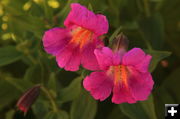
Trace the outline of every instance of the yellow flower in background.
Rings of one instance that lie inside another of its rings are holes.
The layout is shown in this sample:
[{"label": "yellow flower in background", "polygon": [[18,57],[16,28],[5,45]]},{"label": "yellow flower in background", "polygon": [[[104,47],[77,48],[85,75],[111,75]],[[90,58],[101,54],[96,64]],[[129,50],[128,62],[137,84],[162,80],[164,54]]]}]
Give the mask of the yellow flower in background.
[{"label": "yellow flower in background", "polygon": [[49,0],[48,3],[49,6],[53,8],[59,8],[60,5],[58,1],[54,0]]},{"label": "yellow flower in background", "polygon": [[6,33],[1,36],[2,40],[7,40],[12,38],[11,33]]},{"label": "yellow flower in background", "polygon": [[30,2],[26,2],[23,7],[24,12],[25,11],[28,11],[31,7],[32,3]]},{"label": "yellow flower in background", "polygon": [[4,30],[7,30],[8,26],[6,23],[3,23],[1,27],[3,31]]},{"label": "yellow flower in background", "polygon": [[42,0],[32,0],[37,4],[39,4],[43,2]]},{"label": "yellow flower in background", "polygon": [[1,6],[0,7],[0,15],[1,17],[4,13],[4,12]]}]

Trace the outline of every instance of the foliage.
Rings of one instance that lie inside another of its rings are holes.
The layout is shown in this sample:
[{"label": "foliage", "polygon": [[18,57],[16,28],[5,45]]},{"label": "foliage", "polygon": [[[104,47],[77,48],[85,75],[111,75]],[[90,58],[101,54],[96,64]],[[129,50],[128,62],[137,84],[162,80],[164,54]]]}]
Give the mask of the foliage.
[{"label": "foliage", "polygon": [[[172,1],[166,0],[96,0],[12,0],[0,0],[0,23],[1,27],[0,34],[0,118],[7,119],[16,119],[21,118],[32,119],[38,119],[42,118],[49,119],[125,119],[153,119],[164,118],[164,103],[180,103],[180,96],[178,92],[180,88],[178,85],[180,82],[178,79],[180,70],[179,60],[180,56],[180,43],[179,39],[180,27],[179,0],[174,0]],[[135,47],[143,48],[145,51],[153,56],[153,60],[149,69],[152,73],[155,84],[153,92],[147,101],[139,102],[135,104],[121,104],[117,105],[111,104],[109,100],[103,102],[99,102],[93,99],[83,88],[81,84],[83,79],[89,72],[85,70],[81,70],[76,72],[67,72],[57,66],[54,57],[47,54],[43,49],[42,41],[42,36],[45,30],[55,27],[63,27],[63,22],[70,9],[70,3],[77,2],[87,6],[90,9],[97,13],[101,13],[107,16],[110,26],[109,32],[105,38],[106,45],[111,45],[112,40],[118,33],[122,32],[130,39],[130,48]],[[36,84],[43,84],[44,90],[30,111],[27,114],[24,118],[23,113],[16,110],[16,103],[18,99],[24,92]]]}]

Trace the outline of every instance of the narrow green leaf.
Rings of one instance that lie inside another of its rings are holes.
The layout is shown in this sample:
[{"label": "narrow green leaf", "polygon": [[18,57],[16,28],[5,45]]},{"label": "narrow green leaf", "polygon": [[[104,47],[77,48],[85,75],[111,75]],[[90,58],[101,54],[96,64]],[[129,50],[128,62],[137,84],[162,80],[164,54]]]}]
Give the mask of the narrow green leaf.
[{"label": "narrow green leaf", "polygon": [[79,96],[81,89],[81,85],[82,77],[77,77],[79,78],[74,79],[69,86],[63,89],[59,92],[59,95],[60,99],[59,100],[63,102],[66,102],[71,101],[75,99]]},{"label": "narrow green leaf", "polygon": [[151,95],[148,100],[140,102],[134,104],[130,104],[124,103],[119,105],[120,108],[123,113],[127,115],[130,119],[157,119],[155,112],[155,111],[154,105],[153,98]]},{"label": "narrow green leaf", "polygon": [[146,52],[152,56],[152,60],[150,64],[149,71],[152,72],[153,72],[159,62],[163,59],[171,55],[171,52],[167,51],[162,51],[150,50],[146,50]]},{"label": "narrow green leaf", "polygon": [[97,108],[97,104],[95,100],[88,94],[87,93],[87,92],[82,91],[80,96],[75,100],[73,102],[71,107],[70,114],[71,119],[94,119],[94,118],[96,114]]},{"label": "narrow green leaf", "polygon": [[14,62],[20,59],[21,59],[21,58],[23,54],[21,52],[17,51],[15,47],[13,46],[8,46],[0,48],[0,66],[3,66]]},{"label": "narrow green leaf", "polygon": [[120,27],[116,29],[112,35],[110,36],[109,41],[110,45],[108,46],[112,46],[113,40],[120,32],[121,28],[122,29],[121,25]]}]

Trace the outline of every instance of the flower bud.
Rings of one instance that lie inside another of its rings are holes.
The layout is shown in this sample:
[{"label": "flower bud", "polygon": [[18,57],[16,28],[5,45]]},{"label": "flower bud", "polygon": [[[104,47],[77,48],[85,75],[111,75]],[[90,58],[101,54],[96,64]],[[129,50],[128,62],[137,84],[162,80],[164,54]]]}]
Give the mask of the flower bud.
[{"label": "flower bud", "polygon": [[35,85],[35,86],[26,91],[20,98],[17,103],[17,105],[18,109],[24,112],[25,115],[29,109],[34,102],[35,102],[38,97],[40,93],[40,87],[42,86],[38,85]]},{"label": "flower bud", "polygon": [[120,33],[120,34],[116,36],[117,37],[113,40],[113,44],[112,47],[114,51],[118,51],[121,50],[126,51],[128,48],[129,41],[126,36],[122,33]]}]

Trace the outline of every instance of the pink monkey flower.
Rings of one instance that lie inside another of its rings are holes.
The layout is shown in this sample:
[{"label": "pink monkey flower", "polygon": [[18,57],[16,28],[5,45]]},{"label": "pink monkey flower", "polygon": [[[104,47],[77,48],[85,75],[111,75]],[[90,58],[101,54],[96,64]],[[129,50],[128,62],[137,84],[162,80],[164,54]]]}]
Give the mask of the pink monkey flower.
[{"label": "pink monkey flower", "polygon": [[150,55],[146,55],[140,48],[134,48],[127,52],[124,50],[113,51],[107,47],[102,47],[104,48],[96,49],[94,52],[98,61],[101,70],[92,73],[84,79],[83,84],[85,89],[90,92],[93,97],[97,100],[103,101],[104,100],[108,97],[109,97],[112,91],[112,102],[118,104],[127,102],[128,103],[134,103],[137,101],[142,101],[147,99],[150,94],[153,87],[154,82],[153,81],[150,72],[148,72],[148,68],[150,61],[152,57]]},{"label": "pink monkey flower", "polygon": [[72,5],[71,3],[71,10],[66,19],[64,22],[65,28],[54,28],[47,31],[45,33],[43,37],[43,44],[46,52],[47,52],[55,56],[57,62],[59,66],[60,67],[70,71],[75,71],[79,69],[80,63],[85,68],[91,70],[95,70],[99,69],[98,64],[96,58],[94,54],[94,50],[95,48],[99,48],[104,46],[102,40],[98,37],[108,32],[108,22],[105,16],[100,14],[95,14],[91,11],[77,3],[73,3]]}]

